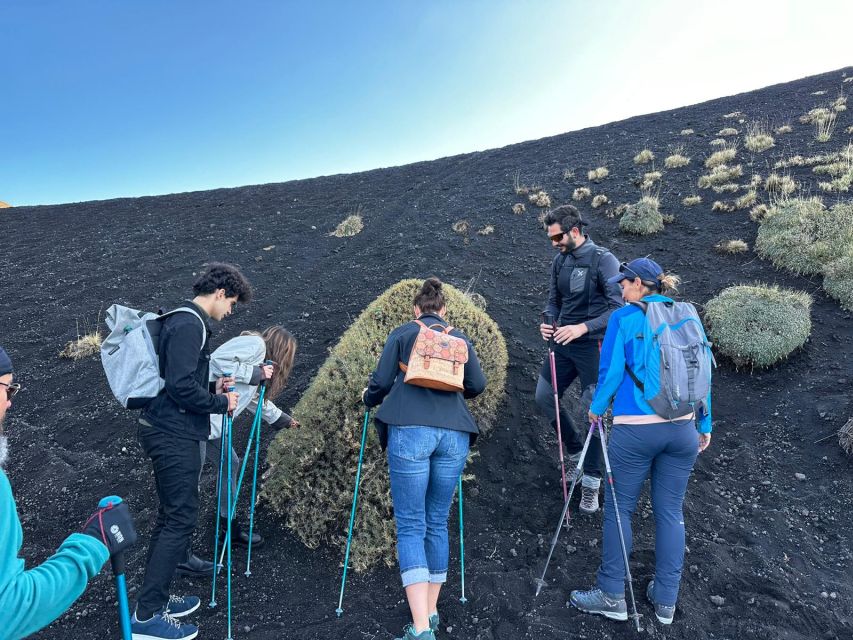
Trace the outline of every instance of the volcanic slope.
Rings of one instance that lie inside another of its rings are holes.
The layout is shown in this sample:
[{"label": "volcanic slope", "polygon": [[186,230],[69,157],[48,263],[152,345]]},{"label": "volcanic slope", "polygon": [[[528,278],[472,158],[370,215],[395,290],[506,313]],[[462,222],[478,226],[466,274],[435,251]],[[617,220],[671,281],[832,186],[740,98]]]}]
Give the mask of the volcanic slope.
[{"label": "volcanic slope", "polygon": [[[820,279],[794,276],[775,269],[753,253],[720,255],[711,248],[720,240],[741,239],[753,246],[757,227],[746,211],[712,212],[713,202],[741,196],[696,188],[713,140],[724,127],[738,128],[738,142],[751,121],[793,127],[764,152],[737,151],[746,183],[754,173],[766,178],[780,159],[837,151],[847,144],[853,111],[840,111],[831,141],[818,144],[813,124],[801,124],[798,117],[835,99],[853,67],[739,95],[512,146],[404,166],[293,182],[163,196],[8,209],[2,215],[7,231],[0,263],[4,279],[0,332],[24,387],[6,421],[12,447],[9,471],[25,533],[24,555],[30,566],[47,558],[67,534],[78,529],[103,494],[124,495],[135,512],[142,541],[129,555],[131,598],[140,584],[147,537],[156,509],[152,472],[136,440],[134,414],[121,410],[110,394],[96,357],[77,361],[57,358],[65,343],[96,324],[113,301],[147,309],[172,306],[187,294],[194,275],[213,259],[241,264],[256,289],[256,298],[215,329],[216,345],[245,330],[281,322],[301,341],[296,368],[280,405],[292,408],[332,347],[358,313],[396,280],[434,275],[482,294],[510,349],[509,393],[493,434],[479,443],[466,490],[466,606],[459,603],[457,519],[451,517],[451,574],[441,605],[443,638],[635,638],[631,625],[596,619],[566,607],[569,589],[592,585],[600,551],[600,516],[574,519],[572,530],[561,538],[544,592],[535,599],[533,579],[541,570],[561,503],[554,436],[533,405],[535,380],[545,352],[537,327],[553,252],[536,217],[541,210],[515,191],[513,182],[545,189],[554,204],[566,203],[579,186],[607,196],[611,204],[592,210],[589,198],[578,203],[591,220],[591,236],[624,260],[648,254],[685,278],[684,297],[701,304],[729,285],[759,281],[801,289],[814,295],[812,336],[806,346],[776,368],[739,372],[723,359],[715,377],[715,429],[712,447],[698,460],[685,504],[688,550],[675,624],[660,627],[643,595],[654,565],[653,519],[646,494],[636,511],[633,570],[645,634],[684,639],[776,639],[850,638],[853,632],[852,467],[832,435],[853,413],[849,389],[853,379],[853,321],[820,287]],[[409,620],[398,575],[392,568],[350,577],[342,618],[335,617],[341,560],[335,549],[307,550],[262,506],[256,523],[268,542],[253,554],[252,577],[243,577],[243,556],[238,554],[234,593],[235,639],[391,638]],[[118,634],[109,570],[98,576],[82,598],[39,638],[78,640]],[[662,213],[673,217],[661,233],[637,238],[619,233],[615,207],[640,198],[636,185],[653,166],[635,166],[633,157],[646,147],[656,155]],[[212,476],[207,473],[196,551],[212,554]],[[198,612],[203,637],[225,637],[225,608]],[[361,210],[365,229],[354,237],[336,238],[329,233],[355,210]],[[806,195],[818,192],[811,166],[785,168]],[[209,583],[176,581],[174,591],[209,598]],[[689,165],[667,170],[662,160],[679,146]],[[610,173],[598,183],[587,181],[587,172],[604,165]],[[684,196],[702,195],[701,205],[681,206]],[[450,228],[461,219],[471,224],[464,236]],[[248,417],[239,423],[238,443],[246,438]],[[527,205],[524,214],[511,212],[517,202]]]}]

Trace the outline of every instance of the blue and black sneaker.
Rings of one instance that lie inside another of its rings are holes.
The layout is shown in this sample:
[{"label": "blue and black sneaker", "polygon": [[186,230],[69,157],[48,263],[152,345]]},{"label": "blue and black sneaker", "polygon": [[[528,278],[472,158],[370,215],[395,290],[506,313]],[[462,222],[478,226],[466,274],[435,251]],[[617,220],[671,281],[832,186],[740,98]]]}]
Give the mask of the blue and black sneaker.
[{"label": "blue and black sneaker", "polygon": [[132,640],[192,640],[198,636],[198,627],[190,624],[183,624],[164,611],[153,615],[149,620],[139,621],[135,613],[131,620]]},{"label": "blue and black sneaker", "polygon": [[597,588],[586,591],[580,591],[576,590],[571,592],[569,601],[571,605],[584,612],[601,615],[614,620],[623,621],[627,621],[628,617],[627,610],[627,606],[624,595],[606,593]]},{"label": "blue and black sneaker", "polygon": [[674,617],[675,609],[675,605],[665,605],[657,603],[653,598],[654,588],[654,579],[648,585],[646,593],[648,601],[654,605],[654,607],[656,616],[660,623],[667,625],[672,624]]},{"label": "blue and black sneaker", "polygon": [[200,599],[195,596],[180,596],[170,595],[168,604],[166,608],[166,613],[174,618],[179,618],[184,617],[197,610],[200,605]]}]

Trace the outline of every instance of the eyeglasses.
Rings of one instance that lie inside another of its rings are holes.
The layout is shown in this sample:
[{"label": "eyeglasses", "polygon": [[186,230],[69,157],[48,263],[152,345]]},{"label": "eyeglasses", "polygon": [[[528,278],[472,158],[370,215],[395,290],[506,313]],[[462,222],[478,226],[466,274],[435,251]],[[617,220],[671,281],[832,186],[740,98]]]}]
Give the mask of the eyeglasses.
[{"label": "eyeglasses", "polygon": [[11,399],[13,397],[19,392],[22,386],[18,383],[10,383],[12,384],[0,382],[0,385],[5,386],[6,390],[7,398]]},{"label": "eyeglasses", "polygon": [[563,239],[566,234],[563,232],[552,235],[550,235],[549,238],[552,242],[559,242]]}]

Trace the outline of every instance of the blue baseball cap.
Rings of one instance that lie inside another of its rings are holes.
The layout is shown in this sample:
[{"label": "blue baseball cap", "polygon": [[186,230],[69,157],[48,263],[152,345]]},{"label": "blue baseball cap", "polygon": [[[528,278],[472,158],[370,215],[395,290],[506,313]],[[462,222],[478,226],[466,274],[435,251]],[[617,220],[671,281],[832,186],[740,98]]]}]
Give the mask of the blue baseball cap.
[{"label": "blue baseball cap", "polygon": [[0,375],[5,375],[13,373],[13,369],[11,360],[6,351],[0,346]]},{"label": "blue baseball cap", "polygon": [[619,269],[619,274],[608,279],[608,283],[615,284],[620,282],[625,279],[634,279],[638,277],[645,283],[660,288],[659,277],[664,273],[662,267],[654,261],[648,258],[639,258],[626,263],[621,263]]}]

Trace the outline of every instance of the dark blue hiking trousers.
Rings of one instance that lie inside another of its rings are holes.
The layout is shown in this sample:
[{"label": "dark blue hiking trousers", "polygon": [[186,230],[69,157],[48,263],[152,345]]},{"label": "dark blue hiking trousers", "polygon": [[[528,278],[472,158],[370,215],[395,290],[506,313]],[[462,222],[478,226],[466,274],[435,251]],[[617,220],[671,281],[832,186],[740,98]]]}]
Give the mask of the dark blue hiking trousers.
[{"label": "dark blue hiking trousers", "polygon": [[[676,605],[683,563],[685,543],[685,531],[682,506],[690,475],[698,454],[699,441],[694,420],[675,423],[668,422],[639,425],[614,425],[609,440],[608,449],[621,521],[629,558],[632,544],[631,520],[645,479],[651,474],[651,497],[656,526],[655,557],[654,602],[665,605]],[[598,575],[598,587],[607,593],[624,594],[626,574],[612,499],[605,501],[602,554],[602,560]]]}]

